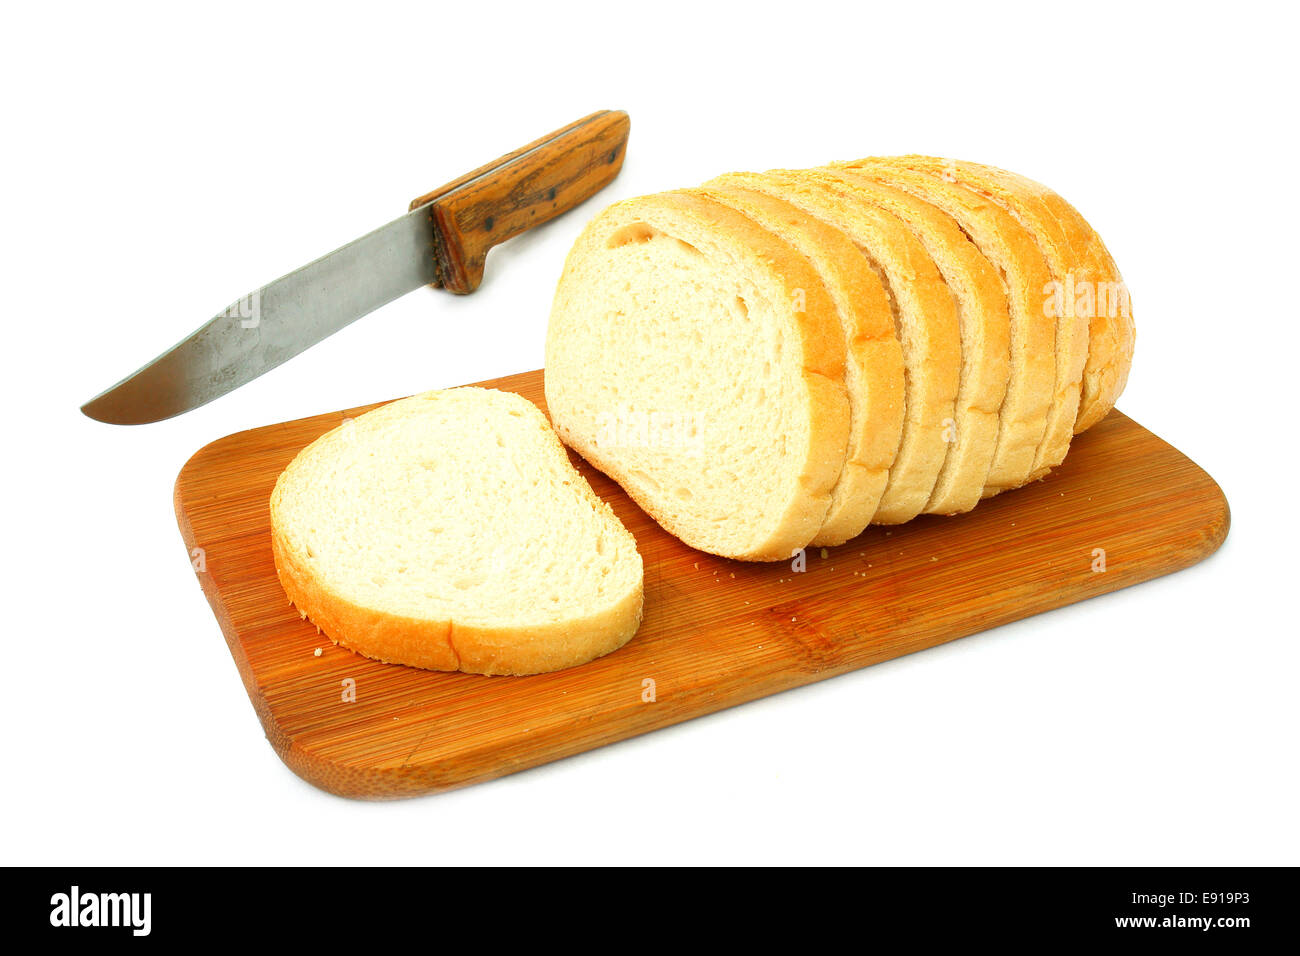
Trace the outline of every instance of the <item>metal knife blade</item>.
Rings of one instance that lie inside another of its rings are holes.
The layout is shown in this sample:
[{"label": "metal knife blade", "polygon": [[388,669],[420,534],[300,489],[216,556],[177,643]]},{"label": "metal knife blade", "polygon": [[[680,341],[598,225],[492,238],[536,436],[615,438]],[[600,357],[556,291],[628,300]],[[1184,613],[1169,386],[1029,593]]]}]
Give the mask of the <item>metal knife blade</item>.
[{"label": "metal knife blade", "polygon": [[621,170],[629,131],[627,113],[602,110],[578,120],[414,200],[408,214],[250,293],[148,364],[81,406],[87,416],[111,424],[142,424],[166,419],[203,405],[279,365],[352,322],[420,286],[430,284],[460,295],[475,291],[481,281],[486,254],[495,245],[561,214],[607,185]]},{"label": "metal knife blade", "polygon": [[403,295],[438,279],[430,209],[422,207],[250,293],[148,364],[81,406],[90,418],[113,424],[142,424],[163,420],[203,405],[279,365],[352,322]]}]

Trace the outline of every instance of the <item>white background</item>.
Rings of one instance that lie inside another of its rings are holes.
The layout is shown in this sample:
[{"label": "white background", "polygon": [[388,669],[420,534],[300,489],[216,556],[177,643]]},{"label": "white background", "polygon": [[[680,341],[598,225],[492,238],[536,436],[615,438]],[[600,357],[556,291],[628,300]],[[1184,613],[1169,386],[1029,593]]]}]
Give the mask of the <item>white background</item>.
[{"label": "white background", "polygon": [[[1239,864],[1299,863],[1295,575],[1296,190],[1294,24],[1284,5],[1051,5],[790,4],[596,4],[362,4],[346,15],[327,5],[28,6],[8,16],[4,46],[4,487],[3,862],[58,864],[194,863],[737,862]],[[247,427],[539,367],[550,296],[567,248],[587,218],[615,198],[697,183],[717,173],[911,151],[990,161],[1047,182],[1076,204],[1104,236],[1132,289],[1140,340],[1123,410],[1205,466],[1228,493],[1234,527],[1223,550],[1200,566],[1165,579],[493,783],[394,804],[353,803],[318,791],[288,772],[266,742],[174,526],[171,483],[188,456],[207,441]],[[216,403],[160,425],[119,429],[84,419],[77,406],[248,290],[402,213],[413,195],[601,107],[628,110],[634,129],[622,177],[580,210],[490,255],[486,285],[468,299],[421,289]]]}]

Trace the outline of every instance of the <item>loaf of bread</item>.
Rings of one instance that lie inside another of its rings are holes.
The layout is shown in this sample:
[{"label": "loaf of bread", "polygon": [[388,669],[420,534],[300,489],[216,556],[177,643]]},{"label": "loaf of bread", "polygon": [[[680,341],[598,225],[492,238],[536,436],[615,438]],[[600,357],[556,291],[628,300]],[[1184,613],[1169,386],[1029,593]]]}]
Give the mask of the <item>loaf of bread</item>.
[{"label": "loaf of bread", "polygon": [[950,515],[970,510],[981,499],[1044,477],[1065,458],[1072,438],[1108,413],[1127,381],[1135,339],[1127,290],[1104,244],[1073,206],[1042,185],[995,167],[922,155],[838,162],[818,169],[726,174],[700,187],[618,202],[595,217],[571,249],[553,303],[546,345],[546,397],[560,438],[616,481],[657,521],[692,547],[742,560],[785,560],[805,545],[840,545],[875,524],[899,524],[924,513]]},{"label": "loaf of bread", "polygon": [[427,393],[388,404],[340,425],[305,448],[279,477],[270,502],[273,556],[279,578],[292,603],[333,641],[372,658],[424,668],[488,674],[534,674],[580,664],[619,648],[636,632],[642,614],[643,568],[634,539],[573,466],[540,409],[514,393],[469,387]]}]

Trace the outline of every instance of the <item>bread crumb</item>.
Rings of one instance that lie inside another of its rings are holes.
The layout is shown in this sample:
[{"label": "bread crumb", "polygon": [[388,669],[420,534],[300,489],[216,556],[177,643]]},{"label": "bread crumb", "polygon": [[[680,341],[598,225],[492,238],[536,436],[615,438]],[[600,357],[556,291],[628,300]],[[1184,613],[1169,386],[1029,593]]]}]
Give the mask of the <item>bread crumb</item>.
[{"label": "bread crumb", "polygon": [[323,650],[321,647],[317,647],[314,651],[314,657],[322,657]]},{"label": "bread crumb", "polygon": [[733,580],[735,577],[735,573],[731,571],[730,576]]},{"label": "bread crumb", "polygon": [[699,565],[698,561],[694,563],[694,569],[698,570],[699,569]]},{"label": "bread crumb", "polygon": [[792,616],[791,619],[792,622],[794,622],[798,619],[794,616]]},{"label": "bread crumb", "polygon": [[821,548],[821,555],[822,559],[826,559],[830,556],[827,548]]}]

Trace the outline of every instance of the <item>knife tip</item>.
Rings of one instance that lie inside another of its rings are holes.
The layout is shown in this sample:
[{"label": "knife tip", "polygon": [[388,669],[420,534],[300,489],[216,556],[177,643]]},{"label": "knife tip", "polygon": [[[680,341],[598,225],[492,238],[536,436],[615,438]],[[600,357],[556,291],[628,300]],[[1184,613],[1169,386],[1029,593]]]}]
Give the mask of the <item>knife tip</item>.
[{"label": "knife tip", "polygon": [[84,415],[92,420],[112,425],[134,425],[147,424],[161,419],[150,416],[137,414],[124,414],[124,410],[119,403],[105,400],[111,393],[110,391],[87,401],[80,406],[80,410]]}]

